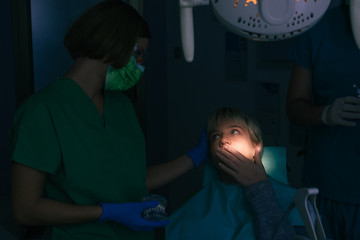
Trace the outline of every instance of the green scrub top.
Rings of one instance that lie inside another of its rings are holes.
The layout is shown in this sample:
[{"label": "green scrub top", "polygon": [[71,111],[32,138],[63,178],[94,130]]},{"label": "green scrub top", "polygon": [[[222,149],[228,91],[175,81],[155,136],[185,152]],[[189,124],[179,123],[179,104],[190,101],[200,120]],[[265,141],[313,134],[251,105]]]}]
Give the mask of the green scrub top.
[{"label": "green scrub top", "polygon": [[[146,169],[145,140],[132,105],[128,98],[118,91],[105,92],[105,99],[103,117],[98,111],[94,104],[82,89],[72,79],[58,79],[32,96],[19,108],[16,114],[9,138],[12,151],[12,160],[17,162],[48,173],[45,189],[46,197],[63,202],[81,205],[95,205],[101,202],[117,203],[139,201],[147,192],[145,183],[146,179]],[[95,221],[80,224],[53,226],[48,228],[45,233],[44,239],[85,239],[89,240],[102,239],[153,239],[153,232],[137,232],[115,222],[100,222]]]}]

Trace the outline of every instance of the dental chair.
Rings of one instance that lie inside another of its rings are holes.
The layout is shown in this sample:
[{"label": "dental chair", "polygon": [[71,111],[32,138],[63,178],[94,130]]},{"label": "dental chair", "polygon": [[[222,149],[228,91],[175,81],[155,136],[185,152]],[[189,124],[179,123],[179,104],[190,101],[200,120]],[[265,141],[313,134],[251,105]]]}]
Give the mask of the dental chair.
[{"label": "dental chair", "polygon": [[294,200],[288,208],[282,219],[280,224],[272,239],[276,239],[276,235],[278,230],[279,230],[281,225],[286,218],[289,213],[296,207],[304,223],[305,228],[308,236],[307,237],[301,236],[295,236],[294,240],[327,240],[321,221],[320,216],[317,210],[316,205],[316,196],[318,193],[318,188],[301,188],[295,193]]},{"label": "dental chair", "polygon": [[[278,230],[283,222],[294,208],[296,208],[302,219],[308,237],[298,236],[293,240],[327,240],[322,224],[321,219],[316,206],[316,197],[319,191],[317,188],[300,188],[295,193],[293,202],[290,205],[286,211],[280,224]],[[286,168],[286,152],[285,147],[265,147],[264,154],[262,161],[268,175],[272,176],[282,182],[287,182],[286,169],[284,169],[284,165]],[[275,239],[277,231],[275,233],[273,239]]]},{"label": "dental chair", "polygon": [[[306,229],[306,231],[310,240],[325,240],[326,237],[319,214],[316,207],[316,196],[318,193],[318,188],[300,188],[296,193],[294,199],[294,204],[302,218]],[[296,239],[301,239],[300,237]]]},{"label": "dental chair", "polygon": [[[242,190],[235,186],[222,186],[219,188],[215,187],[222,183],[219,181],[214,181],[217,177],[217,172],[211,163],[207,163],[204,169],[203,188],[184,203],[170,216],[170,223],[165,230],[165,235],[167,240],[193,239],[199,239],[202,233],[206,232],[208,239],[255,239],[253,230],[251,214],[246,208],[246,201],[242,195]],[[276,239],[277,230],[280,229],[281,225],[286,219],[294,226],[299,226],[303,231],[305,227],[307,237],[302,236],[298,236],[293,240],[322,240],[326,239],[322,224],[316,206],[316,196],[319,191],[315,188],[307,188],[295,189],[290,187],[287,179],[286,158],[286,147],[264,147],[264,153],[262,158],[262,162],[267,173],[275,184],[273,184],[278,200],[279,204],[285,211],[283,218],[274,234],[272,239]],[[240,226],[236,224],[240,222]]]}]

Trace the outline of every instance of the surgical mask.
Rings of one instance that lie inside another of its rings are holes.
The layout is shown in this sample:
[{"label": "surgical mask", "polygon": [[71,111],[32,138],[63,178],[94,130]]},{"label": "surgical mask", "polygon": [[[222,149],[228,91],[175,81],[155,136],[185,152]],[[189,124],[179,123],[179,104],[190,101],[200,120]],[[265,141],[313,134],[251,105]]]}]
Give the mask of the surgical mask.
[{"label": "surgical mask", "polygon": [[141,77],[143,73],[145,68],[141,65],[137,63],[135,58],[132,54],[130,61],[123,68],[117,69],[114,68],[109,65],[107,71],[106,81],[105,86],[105,90],[119,90],[123,91],[128,89],[134,86],[138,81]]}]

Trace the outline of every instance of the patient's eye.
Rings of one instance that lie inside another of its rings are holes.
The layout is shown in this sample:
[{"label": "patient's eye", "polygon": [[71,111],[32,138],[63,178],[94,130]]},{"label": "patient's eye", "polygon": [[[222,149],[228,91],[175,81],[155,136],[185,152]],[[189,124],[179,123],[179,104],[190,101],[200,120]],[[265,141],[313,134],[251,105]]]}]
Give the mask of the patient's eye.
[{"label": "patient's eye", "polygon": [[231,130],[231,134],[235,135],[236,134],[240,134],[240,131],[236,129],[232,129],[234,130]]},{"label": "patient's eye", "polygon": [[215,140],[220,138],[220,135],[217,133],[215,133],[210,136],[211,142],[214,142]]}]

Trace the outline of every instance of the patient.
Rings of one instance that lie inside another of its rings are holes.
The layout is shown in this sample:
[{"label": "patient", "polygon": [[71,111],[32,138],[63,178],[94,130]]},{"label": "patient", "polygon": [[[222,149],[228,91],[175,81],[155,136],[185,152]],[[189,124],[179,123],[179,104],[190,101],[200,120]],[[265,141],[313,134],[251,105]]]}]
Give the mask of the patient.
[{"label": "patient", "polygon": [[[284,211],[293,199],[295,190],[268,177],[262,164],[261,159],[263,148],[262,134],[258,123],[252,117],[237,109],[224,107],[216,111],[209,119],[207,129],[209,152],[212,165],[208,165],[204,175],[209,175],[209,171],[214,171],[214,178],[205,183],[204,187],[170,216],[170,223],[166,228],[166,239],[261,239],[271,240],[275,232],[277,232],[275,239],[291,239],[295,237],[295,232],[288,219],[281,225],[280,229],[276,231],[280,224]],[[290,222],[294,225],[303,225],[296,215]]]}]

